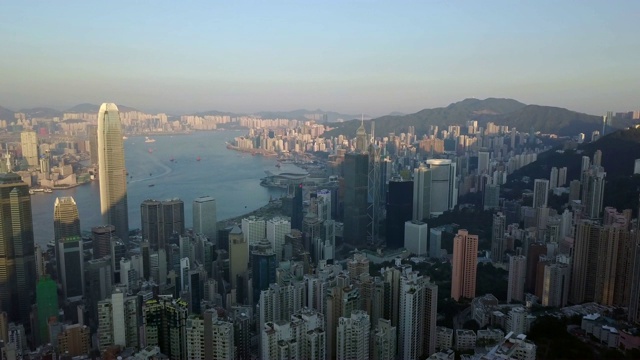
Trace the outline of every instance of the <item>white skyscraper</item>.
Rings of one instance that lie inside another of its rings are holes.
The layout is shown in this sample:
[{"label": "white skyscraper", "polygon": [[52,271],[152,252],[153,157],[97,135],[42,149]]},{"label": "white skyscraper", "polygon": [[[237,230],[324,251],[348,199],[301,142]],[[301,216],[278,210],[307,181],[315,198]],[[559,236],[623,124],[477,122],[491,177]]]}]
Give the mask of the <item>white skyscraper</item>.
[{"label": "white skyscraper", "polygon": [[456,164],[448,159],[428,159],[426,166],[422,165],[418,168],[414,170],[413,219],[420,221],[433,216],[439,216],[444,212],[452,209],[457,205],[458,191],[456,172]]},{"label": "white skyscraper", "polygon": [[243,235],[245,240],[249,246],[255,245],[259,241],[265,239],[266,233],[266,223],[264,219],[253,216],[251,216],[242,219],[242,223],[241,227]]},{"label": "white skyscraper", "polygon": [[130,347],[137,348],[139,343],[138,332],[138,316],[137,297],[133,296],[125,296],[122,288],[116,288],[110,298],[98,302],[98,317],[99,321],[98,330],[98,337],[99,347],[101,351],[113,345],[118,345],[124,347]]},{"label": "white skyscraper", "polygon": [[217,220],[216,199],[210,196],[202,196],[193,200],[193,232],[205,235],[213,244],[217,244]]},{"label": "white skyscraper", "polygon": [[116,233],[123,241],[127,242],[129,229],[128,224],[127,183],[127,172],[125,166],[124,149],[119,111],[116,105],[112,103],[103,103],[100,108],[98,116],[98,152],[99,174],[100,200],[101,210],[104,224],[115,226]]},{"label": "white skyscraper", "polygon": [[30,168],[39,166],[38,151],[38,142],[36,133],[33,131],[23,131],[21,134],[21,140],[22,156],[26,159],[28,164]]},{"label": "white skyscraper", "polygon": [[519,255],[510,256],[509,263],[508,284],[507,303],[511,303],[512,300],[520,301],[524,301],[524,287],[526,275],[526,265],[527,261],[525,256]]},{"label": "white skyscraper", "polygon": [[340,317],[338,322],[337,335],[337,341],[336,358],[339,360],[364,359],[369,359],[370,341],[370,317],[365,311],[357,310],[352,312],[350,317]]},{"label": "white skyscraper", "polygon": [[272,248],[274,251],[278,262],[282,261],[283,253],[283,249],[286,235],[291,233],[291,223],[287,220],[283,218],[276,217],[271,219],[266,222],[266,236],[267,240],[271,243]]},{"label": "white skyscraper", "polygon": [[406,221],[405,226],[404,247],[410,252],[416,255],[421,256],[427,256],[427,252],[428,246],[427,242],[428,236],[428,224],[420,221]]},{"label": "white skyscraper", "polygon": [[534,183],[533,206],[534,210],[540,207],[547,207],[548,198],[549,184],[549,180],[545,179],[536,179]]}]

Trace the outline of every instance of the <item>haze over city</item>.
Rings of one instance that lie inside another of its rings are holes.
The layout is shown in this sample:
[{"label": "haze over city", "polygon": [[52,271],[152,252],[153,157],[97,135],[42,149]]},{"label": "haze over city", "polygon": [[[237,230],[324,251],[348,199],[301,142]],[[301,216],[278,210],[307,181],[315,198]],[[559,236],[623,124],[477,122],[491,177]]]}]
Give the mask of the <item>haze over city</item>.
[{"label": "haze over city", "polygon": [[636,30],[640,4],[635,1],[606,2],[602,1],[570,2],[544,1],[529,2],[495,1],[488,2],[404,1],[400,2],[360,1],[193,2],[189,4],[115,1],[99,6],[90,2],[4,2],[0,7],[0,41],[4,56],[0,57],[0,104],[13,110],[44,105],[62,110],[82,102],[100,103],[106,100],[150,111],[178,113],[212,110],[243,112],[308,108],[377,116],[396,111],[408,113],[431,107],[443,106],[464,98],[509,97],[527,103],[559,106],[598,115],[612,109],[635,109],[640,88],[640,40]]}]

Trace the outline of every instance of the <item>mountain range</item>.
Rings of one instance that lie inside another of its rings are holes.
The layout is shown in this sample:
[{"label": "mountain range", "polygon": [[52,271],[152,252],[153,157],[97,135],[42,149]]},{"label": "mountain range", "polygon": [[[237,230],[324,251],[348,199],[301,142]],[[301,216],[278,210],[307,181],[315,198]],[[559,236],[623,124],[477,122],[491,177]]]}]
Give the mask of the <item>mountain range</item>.
[{"label": "mountain range", "polygon": [[[425,134],[431,125],[439,125],[441,130],[449,125],[464,125],[469,120],[477,120],[480,126],[485,126],[489,122],[516,128],[520,131],[528,132],[532,130],[544,133],[554,133],[561,136],[571,136],[582,132],[588,136],[594,131],[602,129],[602,116],[591,115],[573,111],[564,108],[536,105],[528,105],[512,99],[498,98],[477,99],[469,98],[443,107],[424,109],[412,114],[403,114],[396,112],[374,119],[377,135],[383,134],[407,132],[410,126],[414,127],[417,134]],[[334,129],[326,132],[326,136],[346,135],[353,136],[360,125],[361,115],[344,114],[331,111],[298,109],[291,111],[265,111],[252,114],[267,118],[305,119],[306,114],[323,114]],[[47,117],[62,116],[63,112],[90,113],[99,111],[99,105],[84,103],[62,111],[44,107],[19,110],[31,117]],[[232,116],[251,115],[213,110],[211,111],[192,113],[199,116],[212,115],[227,115]],[[634,123],[630,120],[615,118],[612,125],[615,128],[626,128]],[[0,107],[0,119],[14,119],[14,111]],[[122,112],[139,110],[123,105],[117,105]],[[370,122],[371,117],[364,114],[366,124]],[[364,125],[369,130],[370,124]],[[336,122],[342,120],[348,121]]]},{"label": "mountain range", "polygon": [[[449,105],[449,106],[430,109],[425,109],[415,113],[402,116],[389,115],[374,119],[377,136],[381,134],[407,132],[410,126],[414,127],[417,134],[427,133],[431,125],[437,125],[441,130],[449,125],[464,125],[469,120],[477,120],[480,127],[489,122],[516,128],[521,131],[528,132],[532,129],[544,133],[554,133],[561,136],[575,135],[581,132],[589,135],[593,131],[602,129],[602,116],[589,115],[557,107],[534,105],[527,105],[512,99],[494,98],[488,98],[483,100],[469,98]],[[348,135],[353,135],[360,124],[360,120],[356,119],[336,125],[333,130],[327,132],[325,136]],[[631,125],[631,120],[614,119],[613,126],[617,128],[623,128]],[[365,128],[369,129],[369,125],[365,124]]]}]

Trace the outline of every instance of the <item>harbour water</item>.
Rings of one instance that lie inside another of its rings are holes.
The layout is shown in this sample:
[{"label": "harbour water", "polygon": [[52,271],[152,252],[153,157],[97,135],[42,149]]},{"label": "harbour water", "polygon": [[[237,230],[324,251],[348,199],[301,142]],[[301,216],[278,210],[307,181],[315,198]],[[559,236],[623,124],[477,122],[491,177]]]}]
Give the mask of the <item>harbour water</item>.
[{"label": "harbour water", "polygon": [[[260,187],[260,178],[265,177],[265,170],[276,170],[276,159],[262,156],[253,156],[227,149],[225,142],[244,133],[239,131],[196,132],[191,135],[157,136],[154,143],[145,143],[145,137],[130,137],[124,141],[126,167],[129,174],[128,191],[129,225],[131,229],[140,228],[140,203],[146,199],[163,200],[173,198],[181,198],[185,204],[185,227],[190,228],[192,224],[192,202],[194,198],[206,195],[216,197],[218,221],[244,214],[265,205],[272,198],[277,198],[283,195],[283,190]],[[99,183],[94,181],[89,184],[82,185],[68,190],[56,190],[51,194],[37,194],[32,196],[32,204],[35,242],[44,246],[48,241],[53,240],[53,213],[55,198],[59,196],[72,196],[77,201],[82,230],[90,230],[91,227],[102,224],[99,199]]]}]

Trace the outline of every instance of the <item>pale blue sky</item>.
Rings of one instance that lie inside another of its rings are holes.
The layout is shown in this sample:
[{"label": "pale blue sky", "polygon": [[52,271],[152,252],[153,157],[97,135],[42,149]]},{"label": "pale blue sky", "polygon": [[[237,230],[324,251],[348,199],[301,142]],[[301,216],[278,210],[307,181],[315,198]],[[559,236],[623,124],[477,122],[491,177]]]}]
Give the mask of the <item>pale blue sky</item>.
[{"label": "pale blue sky", "polygon": [[196,111],[213,109],[240,112],[305,108],[378,115],[394,111],[412,112],[429,107],[443,106],[468,97],[509,97],[528,103],[560,106],[596,114],[609,110],[640,110],[640,1],[311,1],[108,1],[99,6],[94,1],[4,1],[0,2],[0,105],[14,109],[36,106],[51,106],[62,108],[85,102],[112,101],[150,111]]}]

